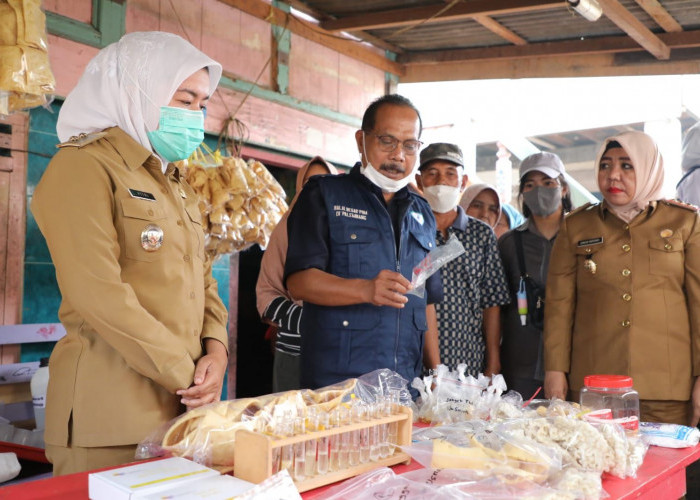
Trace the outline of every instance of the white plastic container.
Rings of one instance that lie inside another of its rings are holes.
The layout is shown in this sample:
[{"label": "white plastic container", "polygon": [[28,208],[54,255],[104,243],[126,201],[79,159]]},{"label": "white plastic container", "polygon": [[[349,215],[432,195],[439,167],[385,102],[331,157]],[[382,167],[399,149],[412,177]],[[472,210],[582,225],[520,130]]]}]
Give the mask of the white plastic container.
[{"label": "white plastic container", "polygon": [[34,413],[37,430],[43,430],[45,426],[45,416],[46,396],[49,377],[49,369],[48,364],[49,358],[42,358],[40,361],[40,367],[33,375],[30,382],[30,388],[32,396]]}]

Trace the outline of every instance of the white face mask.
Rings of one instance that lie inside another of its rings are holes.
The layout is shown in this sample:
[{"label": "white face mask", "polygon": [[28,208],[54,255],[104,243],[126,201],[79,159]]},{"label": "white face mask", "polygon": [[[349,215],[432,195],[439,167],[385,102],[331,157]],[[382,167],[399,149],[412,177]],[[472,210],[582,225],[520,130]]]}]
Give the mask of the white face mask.
[{"label": "white face mask", "polygon": [[[390,193],[394,193],[407,186],[410,182],[413,175],[413,171],[405,177],[399,180],[392,179],[379,172],[367,159],[367,166],[361,167],[360,172],[375,185],[381,188],[382,192]],[[365,158],[367,158],[364,135],[363,132],[363,149],[365,153]]]},{"label": "white face mask", "polygon": [[434,186],[424,187],[423,190],[424,196],[428,202],[432,210],[437,213],[446,213],[452,211],[457,205],[459,201],[461,193],[460,189],[456,187],[444,185],[436,185]]}]

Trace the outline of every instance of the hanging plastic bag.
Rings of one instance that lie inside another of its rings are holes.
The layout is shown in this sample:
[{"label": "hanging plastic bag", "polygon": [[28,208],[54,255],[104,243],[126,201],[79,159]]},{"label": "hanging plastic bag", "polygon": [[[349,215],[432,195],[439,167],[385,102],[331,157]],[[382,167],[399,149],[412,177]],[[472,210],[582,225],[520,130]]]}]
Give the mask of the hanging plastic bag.
[{"label": "hanging plastic bag", "polygon": [[18,110],[42,105],[47,106],[52,101],[55,88],[55,80],[50,68],[47,50],[46,20],[39,0],[8,0],[0,3],[0,77],[0,115],[8,114]]}]

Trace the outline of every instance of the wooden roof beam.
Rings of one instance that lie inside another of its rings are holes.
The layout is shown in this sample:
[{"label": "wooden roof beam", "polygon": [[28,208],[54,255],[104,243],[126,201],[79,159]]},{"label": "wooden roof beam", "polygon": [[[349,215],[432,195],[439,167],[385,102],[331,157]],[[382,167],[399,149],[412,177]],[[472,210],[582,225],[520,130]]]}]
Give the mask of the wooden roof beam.
[{"label": "wooden roof beam", "polygon": [[477,15],[473,17],[473,19],[487,29],[504,39],[516,45],[527,45],[528,42],[514,32],[495,20],[488,16],[482,15]]},{"label": "wooden roof beam", "polygon": [[646,50],[660,60],[668,60],[670,57],[670,48],[652,32],[628,10],[617,0],[597,0],[602,8],[604,13],[608,18]]},{"label": "wooden roof beam", "polygon": [[[409,65],[416,64],[426,65],[450,62],[464,62],[484,60],[501,60],[524,59],[536,57],[568,56],[577,55],[634,52],[642,50],[638,44],[627,36],[612,36],[579,40],[573,40],[557,42],[551,42],[531,43],[525,46],[511,46],[434,51],[408,52],[398,57],[399,62]],[[658,35],[659,39],[669,47],[674,49],[700,47],[700,30],[672,33],[663,33]]]},{"label": "wooden roof beam", "polygon": [[431,17],[445,7],[441,5],[394,9],[384,11],[347,16],[336,20],[326,20],[321,22],[321,27],[329,31],[351,31],[384,28],[407,25],[424,21],[427,23],[472,18],[479,15],[490,16],[514,13],[566,8],[563,0],[472,0],[468,2],[460,2],[450,9],[435,17]]},{"label": "wooden roof beam", "polygon": [[660,3],[658,0],[635,0],[654,20],[657,24],[667,32],[677,32],[684,31],[682,27]]},{"label": "wooden roof beam", "polygon": [[402,65],[388,59],[378,49],[374,49],[356,41],[343,39],[308,22],[300,19],[272,6],[262,0],[218,0],[222,3],[229,5],[257,18],[268,22],[273,25],[285,27],[290,31],[309,40],[342,53],[349,57],[365,63],[389,73],[400,76],[405,72]]}]

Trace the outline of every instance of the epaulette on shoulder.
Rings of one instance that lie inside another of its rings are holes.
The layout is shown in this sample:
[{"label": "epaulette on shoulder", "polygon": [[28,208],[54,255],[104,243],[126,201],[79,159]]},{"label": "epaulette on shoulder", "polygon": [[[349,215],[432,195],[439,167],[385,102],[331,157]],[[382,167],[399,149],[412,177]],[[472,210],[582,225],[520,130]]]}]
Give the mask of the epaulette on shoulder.
[{"label": "epaulette on shoulder", "polygon": [[64,142],[57,145],[57,148],[76,147],[81,148],[106,136],[106,132],[96,132],[88,134],[82,133],[76,136],[72,136],[69,140]]},{"label": "epaulette on shoulder", "polygon": [[567,216],[571,216],[575,214],[593,209],[599,204],[595,203],[588,202],[588,203],[576,208],[567,214]]},{"label": "epaulette on shoulder", "polygon": [[700,209],[698,206],[684,202],[680,200],[674,199],[665,199],[660,201],[668,206],[671,206],[680,208],[694,212],[698,212]]}]

